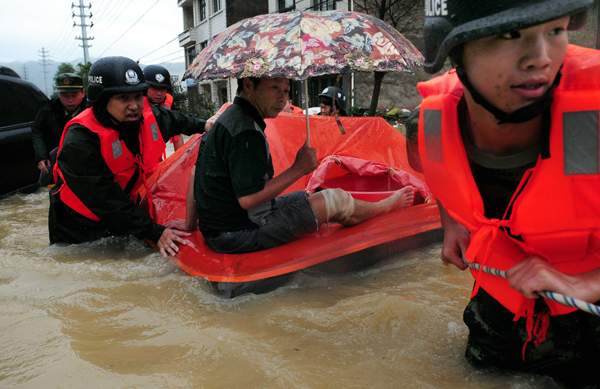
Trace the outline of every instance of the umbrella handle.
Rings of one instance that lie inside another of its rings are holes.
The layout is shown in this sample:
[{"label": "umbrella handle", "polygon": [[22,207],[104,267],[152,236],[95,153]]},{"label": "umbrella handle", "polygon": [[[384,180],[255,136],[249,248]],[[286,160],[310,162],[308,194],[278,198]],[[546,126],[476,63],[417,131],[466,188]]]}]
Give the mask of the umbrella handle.
[{"label": "umbrella handle", "polygon": [[310,146],[310,135],[309,122],[308,101],[308,83],[306,78],[304,81],[304,97],[305,103],[306,123],[307,138],[306,143],[309,148]]}]

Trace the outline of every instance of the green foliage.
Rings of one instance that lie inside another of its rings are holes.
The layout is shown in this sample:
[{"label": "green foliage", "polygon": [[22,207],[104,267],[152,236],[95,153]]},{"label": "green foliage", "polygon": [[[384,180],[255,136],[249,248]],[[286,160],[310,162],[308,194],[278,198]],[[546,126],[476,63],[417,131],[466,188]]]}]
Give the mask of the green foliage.
[{"label": "green foliage", "polygon": [[71,64],[62,62],[58,67],[54,77],[55,80],[57,76],[64,73],[74,73],[76,72],[74,67]]},{"label": "green foliage", "polygon": [[190,114],[196,118],[203,119],[208,119],[216,113],[217,107],[212,101],[203,94],[199,94],[195,88],[193,89],[187,90],[177,83],[174,83],[172,92],[171,93],[174,99],[173,106],[181,112]]},{"label": "green foliage", "polygon": [[77,68],[76,73],[81,76],[83,81],[85,92],[87,96],[88,84],[88,77],[89,71],[92,65],[91,61],[86,63],[88,64],[79,63],[77,64]]}]

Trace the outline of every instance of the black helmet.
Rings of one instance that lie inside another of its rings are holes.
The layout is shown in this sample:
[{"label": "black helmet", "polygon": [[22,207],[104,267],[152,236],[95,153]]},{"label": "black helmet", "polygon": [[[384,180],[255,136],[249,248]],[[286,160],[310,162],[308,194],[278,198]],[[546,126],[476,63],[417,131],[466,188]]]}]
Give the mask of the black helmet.
[{"label": "black helmet", "polygon": [[451,50],[459,44],[477,39],[531,27],[543,23],[568,15],[572,15],[568,28],[574,30],[581,28],[585,23],[587,8],[592,4],[594,0],[496,0],[492,1],[472,0],[425,0],[425,8],[426,16],[424,26],[425,56],[424,68],[429,73],[435,73],[441,69],[446,58]]},{"label": "black helmet", "polygon": [[56,79],[55,89],[60,92],[66,92],[79,91],[84,88],[83,83],[82,77],[80,75],[73,73],[62,73],[57,76]]},{"label": "black helmet", "polygon": [[151,65],[144,68],[144,76],[147,84],[157,87],[162,87],[168,89],[170,92],[172,88],[171,83],[170,74],[167,69],[161,66],[157,65]]},{"label": "black helmet", "polygon": [[335,104],[337,108],[341,110],[344,116],[346,115],[347,99],[346,95],[341,88],[334,87],[326,87],[318,96],[319,98],[323,99],[328,103],[326,104],[330,106],[335,94]]},{"label": "black helmet", "polygon": [[88,78],[89,82],[88,89],[88,105],[92,105],[104,96],[110,96],[119,93],[124,93],[140,91],[146,91],[148,87],[141,69],[136,62],[128,58],[115,56],[102,58],[96,61],[90,69]]}]

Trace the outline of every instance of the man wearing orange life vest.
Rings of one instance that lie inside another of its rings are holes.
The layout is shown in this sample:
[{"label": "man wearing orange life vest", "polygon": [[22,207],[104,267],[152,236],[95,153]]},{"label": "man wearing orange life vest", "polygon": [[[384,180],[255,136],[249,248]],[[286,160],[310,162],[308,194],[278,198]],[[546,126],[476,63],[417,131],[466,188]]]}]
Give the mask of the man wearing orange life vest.
[{"label": "man wearing orange life vest", "polygon": [[438,201],[445,233],[441,259],[464,270],[468,261],[508,271],[508,280],[474,271],[475,285],[472,298],[464,313],[464,319],[470,331],[466,353],[468,361],[477,366],[549,375],[571,387],[599,387],[600,373],[597,364],[600,347],[600,318],[539,298],[537,291],[549,290],[590,302],[600,300],[600,169],[599,161],[600,52],[568,45],[567,31],[581,28],[592,0],[508,0],[491,4],[481,1],[443,0],[439,2],[426,2],[426,16],[424,28],[426,71],[436,74],[449,56],[456,68],[417,87],[423,96],[418,122],[410,119],[407,125],[407,144],[411,166],[425,173],[427,183]]},{"label": "man wearing orange life vest", "polygon": [[[157,104],[168,109],[172,109],[173,103],[173,97],[170,93],[172,89],[170,74],[166,68],[158,65],[148,65],[144,70],[144,76],[147,84],[149,85],[146,97],[150,105]],[[184,143],[182,136],[175,136],[170,139],[176,152]]]},{"label": "man wearing orange life vest", "polygon": [[182,237],[189,236],[187,232],[166,228],[155,223],[150,216],[136,207],[136,194],[147,178],[157,167],[165,148],[165,140],[183,132],[190,134],[203,132],[212,124],[178,112],[147,104],[144,97],[147,87],[143,74],[136,62],[124,57],[106,57],[96,61],[91,68],[89,74],[88,102],[91,106],[66,125],[60,144],[53,177],[57,183],[50,193],[49,230],[50,242],[80,243],[99,239],[106,236],[131,234],[155,242],[163,255],[174,255],[178,250],[177,243],[184,244]]}]

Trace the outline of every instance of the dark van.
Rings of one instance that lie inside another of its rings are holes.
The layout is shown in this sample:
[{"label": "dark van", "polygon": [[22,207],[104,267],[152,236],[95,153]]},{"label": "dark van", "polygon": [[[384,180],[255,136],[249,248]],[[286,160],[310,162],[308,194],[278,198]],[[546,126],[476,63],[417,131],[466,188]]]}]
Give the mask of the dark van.
[{"label": "dark van", "polygon": [[0,197],[15,192],[29,193],[35,191],[39,186],[40,172],[35,161],[32,139],[32,125],[39,110],[49,99],[33,84],[20,78],[18,74],[9,68],[0,65]]}]

